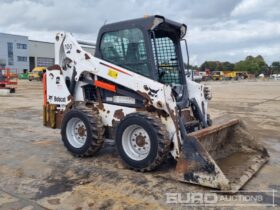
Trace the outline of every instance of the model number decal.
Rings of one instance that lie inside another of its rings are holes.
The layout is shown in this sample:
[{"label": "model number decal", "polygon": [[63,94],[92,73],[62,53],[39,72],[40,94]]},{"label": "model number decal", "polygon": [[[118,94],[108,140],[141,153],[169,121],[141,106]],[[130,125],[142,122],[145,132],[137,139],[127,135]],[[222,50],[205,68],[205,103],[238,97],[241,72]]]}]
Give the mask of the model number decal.
[{"label": "model number decal", "polygon": [[64,45],[67,50],[71,50],[72,48],[72,44],[66,44]]},{"label": "model number decal", "polygon": [[73,44],[66,44],[64,45],[66,53],[66,54],[70,54],[71,53],[72,45]]},{"label": "model number decal", "polygon": [[118,76],[118,72],[112,69],[109,69],[108,72],[108,76],[109,76],[116,79]]}]

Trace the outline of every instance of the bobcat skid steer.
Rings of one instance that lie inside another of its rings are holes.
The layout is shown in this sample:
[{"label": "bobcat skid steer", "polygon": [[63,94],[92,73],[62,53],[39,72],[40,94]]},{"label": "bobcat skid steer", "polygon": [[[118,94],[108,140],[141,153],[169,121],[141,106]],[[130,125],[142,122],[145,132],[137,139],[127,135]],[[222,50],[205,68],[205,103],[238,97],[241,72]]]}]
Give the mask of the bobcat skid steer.
[{"label": "bobcat skid steer", "polygon": [[120,157],[129,168],[142,172],[154,170],[164,162],[170,153],[177,162],[176,168],[170,172],[171,177],[181,181],[234,192],[238,191],[265,163],[270,158],[265,148],[258,144],[239,120],[234,119],[220,124],[212,125],[207,109],[211,94],[210,88],[186,79],[184,69],[181,48],[185,44],[187,50],[186,42],[183,38],[187,30],[186,25],[175,22],[156,15],[143,18],[104,25],[99,32],[94,56],[82,49],[81,45],[90,44],[78,42],[70,33],[57,33],[55,39],[55,65],[47,69],[44,79],[45,92],[44,101],[44,125],[53,128],[60,128],[62,139],[66,148],[77,157],[92,156],[100,150],[105,139],[114,140]]}]

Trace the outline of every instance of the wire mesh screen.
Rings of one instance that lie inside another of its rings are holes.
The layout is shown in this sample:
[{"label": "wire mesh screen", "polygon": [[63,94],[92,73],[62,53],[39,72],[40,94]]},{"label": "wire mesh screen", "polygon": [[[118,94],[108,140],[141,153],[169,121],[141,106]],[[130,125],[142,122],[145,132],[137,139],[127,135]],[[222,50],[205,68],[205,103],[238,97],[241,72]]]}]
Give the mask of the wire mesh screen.
[{"label": "wire mesh screen", "polygon": [[159,74],[159,81],[165,84],[179,84],[181,83],[179,71],[179,67],[175,46],[172,40],[168,37],[162,37],[158,38],[152,39],[153,52],[155,59],[155,64],[158,68]]}]

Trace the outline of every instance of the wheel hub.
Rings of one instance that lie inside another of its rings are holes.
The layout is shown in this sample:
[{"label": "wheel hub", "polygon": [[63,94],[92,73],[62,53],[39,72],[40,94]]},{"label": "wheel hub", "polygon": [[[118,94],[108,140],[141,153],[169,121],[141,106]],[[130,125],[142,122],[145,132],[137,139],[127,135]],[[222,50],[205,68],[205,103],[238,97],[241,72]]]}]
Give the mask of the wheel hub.
[{"label": "wheel hub", "polygon": [[87,137],[87,131],[84,123],[78,118],[72,118],[68,123],[66,129],[67,138],[69,139],[69,142],[73,147],[80,148],[85,144]]},{"label": "wheel hub", "polygon": [[123,141],[122,140],[123,147],[127,155],[131,158],[135,160],[141,160],[147,157],[149,153],[151,148],[151,144],[149,136],[145,129],[138,125],[132,125],[128,127],[127,127],[124,132],[122,137]]},{"label": "wheel hub", "polygon": [[145,140],[146,136],[142,136],[142,133],[140,133],[140,134],[136,136],[136,143],[139,147],[143,147],[146,143],[146,142]]},{"label": "wheel hub", "polygon": [[78,129],[78,133],[82,138],[85,134],[85,130],[83,126],[81,127],[79,127]]}]

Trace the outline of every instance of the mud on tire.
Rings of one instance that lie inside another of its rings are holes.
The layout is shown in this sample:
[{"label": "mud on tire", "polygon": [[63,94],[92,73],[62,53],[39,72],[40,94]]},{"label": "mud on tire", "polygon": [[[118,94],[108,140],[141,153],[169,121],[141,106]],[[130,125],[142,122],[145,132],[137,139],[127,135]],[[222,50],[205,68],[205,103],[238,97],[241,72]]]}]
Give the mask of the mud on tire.
[{"label": "mud on tire", "polygon": [[[121,158],[125,163],[129,167],[134,170],[139,171],[151,171],[157,167],[166,159],[170,149],[171,140],[168,137],[168,133],[165,126],[161,122],[159,118],[147,112],[140,112],[127,115],[119,124],[116,131],[116,143],[119,154]],[[137,157],[137,152],[142,150],[141,145],[141,139],[136,139],[142,134],[141,138],[145,138],[144,142],[145,142],[144,146],[142,141],[142,147],[148,147],[148,148],[143,149],[145,155]]]},{"label": "mud on tire", "polygon": [[97,112],[93,110],[86,107],[76,107],[71,110],[64,115],[61,128],[61,134],[64,145],[70,153],[71,152],[74,156],[83,157],[87,157],[92,156],[100,150],[103,144],[104,140],[104,127],[100,117]]}]

